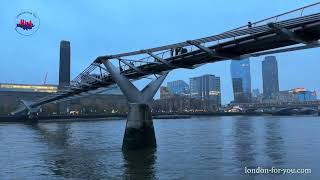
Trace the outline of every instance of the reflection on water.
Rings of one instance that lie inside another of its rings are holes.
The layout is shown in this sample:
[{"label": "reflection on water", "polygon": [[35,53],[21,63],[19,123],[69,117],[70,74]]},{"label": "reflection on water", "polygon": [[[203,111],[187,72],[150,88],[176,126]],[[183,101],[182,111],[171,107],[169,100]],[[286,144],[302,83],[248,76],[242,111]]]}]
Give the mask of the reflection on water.
[{"label": "reflection on water", "polygon": [[30,125],[30,128],[36,131],[34,132],[38,134],[39,134],[39,140],[43,142],[49,144],[47,145],[52,147],[50,148],[62,148],[62,149],[70,147],[68,142],[71,138],[70,124],[67,124],[63,123],[61,124],[56,124],[56,127],[52,128],[47,128],[42,124],[38,124]]},{"label": "reflection on water", "polygon": [[[281,117],[204,117],[199,118],[172,120],[155,120],[154,123],[158,145],[157,149],[152,149],[141,151],[130,151],[122,152],[121,148],[125,121],[110,121],[66,123],[41,123],[37,125],[11,124],[0,124],[0,179],[126,179],[231,179],[260,179],[262,175],[250,175],[244,174],[244,167],[267,167],[304,168],[311,168],[313,173],[305,177],[315,179],[320,176],[320,172],[318,151],[320,150],[320,142],[316,137],[320,137],[320,122],[318,117],[293,117],[289,118]],[[268,179],[285,179],[284,176],[264,176]],[[303,127],[304,131],[298,131]]]},{"label": "reflection on water", "polygon": [[97,179],[101,179],[104,177],[99,173],[107,169],[99,160],[99,156],[101,153],[89,149],[83,144],[72,143],[72,132],[70,129],[71,124],[60,123],[62,124],[57,124],[55,128],[51,129],[47,129],[43,124],[30,126],[40,135],[38,140],[48,145],[48,154],[44,155],[45,160],[50,168],[54,175],[63,177],[68,178],[74,178]]},{"label": "reflection on water", "polygon": [[234,139],[235,147],[235,156],[238,161],[239,173],[243,173],[244,168],[247,167],[256,167],[256,162],[255,143],[255,136],[254,132],[255,132],[253,125],[254,121],[248,120],[248,118],[244,117],[237,117],[233,122]]},{"label": "reflection on water", "polygon": [[272,162],[269,167],[273,167],[271,166],[277,167],[281,167],[284,163],[285,150],[284,149],[284,141],[281,135],[281,130],[280,123],[281,123],[280,119],[272,119],[264,121],[265,123],[266,139],[265,143],[266,149],[265,147],[265,152]]},{"label": "reflection on water", "polygon": [[156,160],[156,149],[145,149],[147,150],[131,151],[125,151],[124,150],[123,155],[125,162],[125,170],[124,177],[127,179],[155,179],[155,167],[154,167]]}]

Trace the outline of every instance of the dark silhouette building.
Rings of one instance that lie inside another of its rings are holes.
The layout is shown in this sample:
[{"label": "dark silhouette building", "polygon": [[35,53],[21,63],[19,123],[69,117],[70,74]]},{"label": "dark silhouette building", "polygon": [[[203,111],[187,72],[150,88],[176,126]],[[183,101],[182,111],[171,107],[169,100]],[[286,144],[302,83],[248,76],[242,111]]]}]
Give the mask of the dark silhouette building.
[{"label": "dark silhouette building", "polygon": [[264,99],[274,99],[274,98],[279,92],[279,87],[278,72],[278,68],[277,61],[275,56],[267,56],[263,62],[262,61],[262,66],[263,84],[263,95]]},{"label": "dark silhouette building", "polygon": [[70,47],[70,42],[68,41],[61,41],[60,44],[60,56],[59,73],[59,89],[63,89],[68,86],[70,85],[70,58],[71,54]]},{"label": "dark silhouette building", "polygon": [[[59,72],[59,91],[66,89],[67,89],[70,84],[70,63],[71,65],[70,59],[71,53],[70,46],[70,42],[68,41],[61,41],[60,44],[60,53]],[[66,102],[60,102],[62,103],[58,103],[58,114],[65,114],[69,112],[68,103]]]}]

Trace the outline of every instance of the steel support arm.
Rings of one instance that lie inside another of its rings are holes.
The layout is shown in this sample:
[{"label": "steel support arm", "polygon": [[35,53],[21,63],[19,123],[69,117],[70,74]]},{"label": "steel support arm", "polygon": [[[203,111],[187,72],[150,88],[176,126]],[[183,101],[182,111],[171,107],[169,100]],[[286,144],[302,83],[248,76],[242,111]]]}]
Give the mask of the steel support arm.
[{"label": "steel support arm", "polygon": [[268,26],[272,29],[274,29],[277,33],[282,34],[286,36],[291,40],[299,43],[305,44],[309,44],[310,43],[306,41],[293,32],[285,28],[283,28],[275,23],[269,23]]},{"label": "steel support arm", "polygon": [[148,52],[146,53],[148,54],[155,59],[161,62],[169,67],[175,67],[173,65],[164,59],[158,56],[153,54],[154,53]]},{"label": "steel support arm", "polygon": [[104,81],[100,79],[95,77],[92,75],[87,75],[87,77],[97,81],[101,83],[104,83]]},{"label": "steel support arm", "polygon": [[93,63],[92,65],[100,68],[106,71],[107,73],[108,71],[104,66],[103,68],[100,64],[96,63]]},{"label": "steel support arm", "polygon": [[285,48],[273,50],[261,52],[249,54],[242,55],[241,57],[242,59],[252,57],[257,57],[265,55],[281,53],[295,51],[308,49],[320,47],[320,44],[317,40],[316,42],[310,43],[309,44],[296,47]]},{"label": "steel support arm", "polygon": [[201,45],[200,43],[193,41],[186,41],[188,44],[196,46],[196,47],[210,55],[210,56],[215,57],[216,57],[224,59],[239,59],[238,57],[236,58],[236,56],[228,55],[230,54],[219,53],[214,50],[213,50]]},{"label": "steel support arm", "polygon": [[79,81],[78,83],[81,85],[87,86],[90,87],[94,85],[91,84]]},{"label": "steel support arm", "polygon": [[28,110],[29,112],[34,113],[39,111],[40,107],[41,106],[37,106],[33,107],[34,103],[32,102],[27,101],[23,100],[21,100],[21,101]]},{"label": "steel support arm", "polygon": [[118,60],[122,62],[123,63],[136,71],[141,74],[148,74],[142,71],[138,68],[135,66],[134,65],[134,64],[127,62],[127,61],[120,58]]},{"label": "steel support arm", "polygon": [[136,103],[149,104],[152,100],[155,94],[164,80],[168,73],[166,73],[162,75],[155,80],[154,80],[145,87],[141,92],[132,84],[128,78],[120,73],[116,67],[112,65],[112,63],[108,60],[107,60],[103,62],[113,79],[117,84],[125,96],[127,97],[128,101],[132,103]]},{"label": "steel support arm", "polygon": [[82,88],[81,87],[71,86],[71,88],[70,86],[71,90],[82,90]]}]

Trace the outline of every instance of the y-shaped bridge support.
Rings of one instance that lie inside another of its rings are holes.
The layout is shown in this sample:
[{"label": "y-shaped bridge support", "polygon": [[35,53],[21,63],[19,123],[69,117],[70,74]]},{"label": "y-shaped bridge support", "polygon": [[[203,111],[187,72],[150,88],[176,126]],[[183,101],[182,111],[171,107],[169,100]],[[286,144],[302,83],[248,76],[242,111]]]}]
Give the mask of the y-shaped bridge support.
[{"label": "y-shaped bridge support", "polygon": [[120,73],[114,65],[108,60],[103,62],[113,79],[117,84],[120,88],[123,93],[127,98],[129,102],[129,109],[126,126],[123,142],[122,149],[125,150],[131,150],[147,148],[152,148],[156,147],[156,140],[153,123],[151,111],[149,105],[157,91],[166,77],[168,73],[165,73],[155,80],[154,80],[149,84],[140,92],[130,81],[130,80]]},{"label": "y-shaped bridge support", "polygon": [[32,103],[24,100],[21,100],[24,105],[24,107],[25,105],[28,111],[27,116],[28,114],[28,120],[32,123],[38,122],[37,121],[37,114],[40,108],[40,106],[35,107],[31,107],[30,104]]}]

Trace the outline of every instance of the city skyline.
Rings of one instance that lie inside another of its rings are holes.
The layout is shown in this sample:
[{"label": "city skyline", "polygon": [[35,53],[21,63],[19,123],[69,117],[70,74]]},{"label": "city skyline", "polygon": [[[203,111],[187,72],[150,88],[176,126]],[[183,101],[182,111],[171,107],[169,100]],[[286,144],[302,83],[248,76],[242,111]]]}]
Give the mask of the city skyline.
[{"label": "city skyline", "polygon": [[[255,88],[251,89],[250,63],[250,59],[246,59],[238,61],[231,61],[230,68],[232,78],[233,77],[230,83],[232,84],[233,88],[238,85],[234,85],[235,81],[234,79],[248,78],[246,83],[247,87],[243,88],[249,93],[250,98],[253,97],[256,99],[252,101],[251,100],[244,102],[234,101],[237,103],[256,102],[258,95],[262,95],[262,99],[266,100],[271,99],[275,101],[279,100],[281,94],[293,91],[297,89],[301,90],[302,88],[310,97],[313,93],[317,98],[317,91],[306,87],[297,86],[299,87],[291,87],[287,89],[278,89],[282,82],[279,82],[278,71],[277,59],[274,55],[272,56],[265,56],[263,61],[261,61],[261,73],[262,71],[261,81],[265,83],[265,88],[262,82],[262,88]],[[192,98],[191,84],[191,80],[208,75],[206,74],[203,75],[189,78],[190,84],[186,83],[184,80],[178,79],[171,81],[167,82],[167,86],[162,85],[162,88],[166,88],[167,92],[166,96],[175,95],[189,95],[185,91],[182,93],[175,93],[174,91],[170,90],[169,85],[175,85],[183,83],[189,86],[189,90],[190,94],[189,94]],[[221,98],[223,98],[224,91],[221,91],[220,95],[222,94]],[[241,86],[235,88],[242,88],[242,80],[238,83],[241,83]],[[235,100],[231,100],[230,102],[224,104],[228,104]],[[238,70],[236,72],[233,70]],[[215,76],[214,74],[210,76]],[[271,82],[273,83],[266,83]],[[301,99],[301,97],[298,98]]]},{"label": "city skyline", "polygon": [[[150,7],[146,1],[136,3],[120,1],[106,3],[101,1],[95,5],[88,3],[64,2],[65,7],[60,7],[60,1],[54,2],[36,2],[31,5],[25,1],[19,1],[1,5],[3,14],[0,18],[4,25],[1,40],[7,43],[5,49],[1,49],[2,59],[0,63],[2,67],[9,65],[16,68],[3,68],[0,74],[0,82],[7,83],[15,83],[38,84],[43,81],[44,76],[48,71],[48,84],[58,84],[59,42],[64,39],[70,41],[72,45],[72,79],[88,65],[96,56],[160,45],[216,34],[247,23],[248,21],[252,22],[296,8],[314,2],[310,1],[297,2],[273,0],[263,6],[258,2],[251,0],[239,3],[231,17],[228,4],[233,2],[214,2],[205,0],[200,3],[193,2],[187,3],[167,2],[156,3],[154,8]],[[320,88],[318,83],[320,81],[317,68],[318,62],[318,48],[303,51],[278,54],[280,90],[290,89],[296,87],[305,87],[311,90],[315,90],[319,93]],[[222,101],[224,105],[234,99],[229,68],[230,61],[207,64],[194,70],[186,70],[182,69],[171,72],[164,83],[180,78],[186,81],[191,77],[206,74],[214,74],[221,77]],[[42,22],[39,31],[30,37],[22,37],[13,30],[11,25],[15,21],[11,21],[23,9],[31,9],[38,14]],[[262,89],[261,62],[264,57],[251,58],[252,89],[257,88]],[[191,18],[199,18],[204,17],[212,19],[214,23],[209,24],[204,21],[192,21],[190,28],[185,28],[185,23],[190,23],[190,19],[183,13],[187,9],[202,9],[201,13]],[[98,26],[102,28],[93,30],[89,27],[78,28],[75,23],[78,17],[83,14],[87,15],[83,18],[93,26]],[[298,77],[296,67],[302,67],[309,71],[302,71]],[[54,26],[50,24],[54,20],[67,26]],[[136,82],[139,87],[143,87],[147,81]],[[244,14],[242,8],[249,6],[254,8],[248,9]],[[147,10],[142,12],[132,11],[132,8]],[[59,7],[59,13],[53,11],[51,7]],[[154,21],[144,17],[147,12]],[[210,11],[213,7],[221,7],[214,12]],[[177,12],[183,15],[180,17],[176,17]],[[177,8],[170,9],[167,4]],[[230,20],[234,15],[238,18]],[[12,52],[20,52],[14,56]],[[162,16],[164,11],[166,15]],[[219,16],[224,18],[215,18]]]}]

